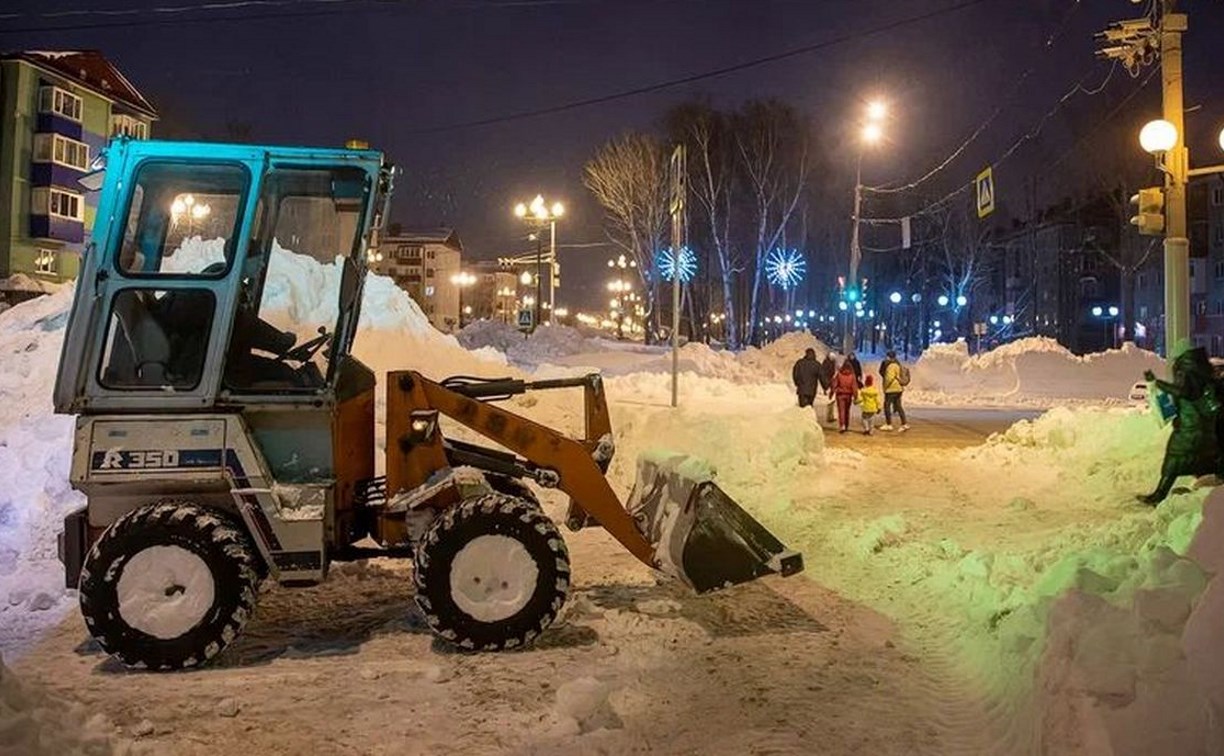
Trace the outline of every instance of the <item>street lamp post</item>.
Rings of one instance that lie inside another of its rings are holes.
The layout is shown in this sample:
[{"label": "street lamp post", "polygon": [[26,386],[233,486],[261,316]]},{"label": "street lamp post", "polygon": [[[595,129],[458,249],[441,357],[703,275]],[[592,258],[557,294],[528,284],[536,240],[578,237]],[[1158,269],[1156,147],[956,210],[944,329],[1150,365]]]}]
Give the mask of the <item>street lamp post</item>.
[{"label": "street lamp post", "polygon": [[[857,288],[861,257],[860,234],[862,195],[861,167],[864,148],[878,143],[883,137],[882,122],[887,112],[887,106],[881,101],[872,101],[867,107],[867,121],[861,131],[861,138],[856,161],[856,177],[854,193],[853,220],[850,252],[848,285],[853,288]],[[843,350],[847,353],[853,350],[855,341],[855,318],[848,318],[848,326],[843,338]]]},{"label": "street lamp post", "polygon": [[557,201],[548,206],[542,195],[538,195],[529,203],[518,203],[514,209],[516,217],[527,220],[537,227],[533,236],[536,243],[536,269],[537,285],[535,319],[533,330],[539,324],[543,299],[542,294],[542,275],[543,259],[541,234],[544,226],[548,224],[550,235],[550,277],[549,308],[551,322],[551,313],[555,306],[556,272],[558,265],[556,247],[556,222],[565,212],[564,205]]},{"label": "street lamp post", "polygon": [[465,307],[464,302],[464,290],[477,282],[477,276],[469,272],[462,271],[451,276],[450,282],[458,288],[459,298],[459,310],[458,323],[461,330],[464,326],[464,314],[471,314],[472,309],[469,305]]}]

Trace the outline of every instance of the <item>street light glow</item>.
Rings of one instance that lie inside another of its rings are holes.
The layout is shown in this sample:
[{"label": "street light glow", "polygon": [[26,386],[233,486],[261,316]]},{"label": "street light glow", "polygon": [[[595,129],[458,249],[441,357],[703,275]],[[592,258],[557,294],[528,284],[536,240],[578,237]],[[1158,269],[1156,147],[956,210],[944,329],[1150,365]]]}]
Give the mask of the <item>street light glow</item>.
[{"label": "street light glow", "polygon": [[1098,306],[1094,306],[1092,309],[1092,314],[1097,317],[1099,317],[1102,315],[1103,311],[1102,307]]},{"label": "street light glow", "polygon": [[902,299],[902,295],[898,292],[894,291],[889,295],[889,299],[891,303],[895,304],[899,304]]},{"label": "street light glow", "polygon": [[861,134],[862,139],[866,144],[871,145],[878,143],[882,139],[883,133],[882,127],[877,123],[869,123],[863,126]]},{"label": "street light glow", "polygon": [[966,306],[968,301],[966,295],[958,295],[956,299],[956,303],[958,307],[962,307]]},{"label": "street light glow", "polygon": [[522,218],[526,216],[528,208],[527,208],[526,204],[520,202],[516,205],[514,209],[514,213],[517,217]]},{"label": "street light glow", "polygon": [[558,217],[562,216],[565,210],[563,204],[559,202],[557,202],[552,205],[552,215]]},{"label": "street light glow", "polygon": [[533,278],[530,272],[523,272],[520,276],[520,283],[524,285],[529,285],[533,282]]},{"label": "street light glow", "polygon": [[874,100],[867,105],[867,115],[870,121],[879,121],[883,119],[887,113],[887,105],[881,100]]},{"label": "street light glow", "polygon": [[1115,306],[1111,306],[1108,308],[1108,312],[1111,317],[1117,317],[1119,313],[1119,308]]},{"label": "street light glow", "polygon": [[1176,144],[1178,137],[1177,129],[1170,121],[1160,119],[1148,122],[1141,130],[1139,136],[1140,145],[1146,151],[1153,154],[1170,151]]},{"label": "street light glow", "polygon": [[949,303],[949,299],[947,295],[941,294],[937,300],[939,307],[946,307]]}]

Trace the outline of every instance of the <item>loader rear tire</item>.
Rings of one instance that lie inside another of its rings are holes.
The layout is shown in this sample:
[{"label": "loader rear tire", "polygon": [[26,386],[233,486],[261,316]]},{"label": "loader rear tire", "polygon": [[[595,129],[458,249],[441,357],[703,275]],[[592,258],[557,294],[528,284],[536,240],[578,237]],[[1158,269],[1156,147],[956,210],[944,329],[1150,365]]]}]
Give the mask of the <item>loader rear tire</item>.
[{"label": "loader rear tire", "polygon": [[569,593],[570,571],[567,548],[554,523],[533,503],[498,492],[471,498],[448,509],[436,519],[416,549],[414,577],[416,601],[431,629],[441,638],[463,649],[494,651],[529,645],[554,621]]},{"label": "loader rear tire", "polygon": [[256,551],[240,521],[224,511],[186,501],[167,501],[135,508],[112,523],[92,547],[85,560],[79,585],[80,607],[89,631],[104,649],[129,667],[157,670],[174,670],[201,665],[216,655],[237,637],[254,610],[260,577]]}]

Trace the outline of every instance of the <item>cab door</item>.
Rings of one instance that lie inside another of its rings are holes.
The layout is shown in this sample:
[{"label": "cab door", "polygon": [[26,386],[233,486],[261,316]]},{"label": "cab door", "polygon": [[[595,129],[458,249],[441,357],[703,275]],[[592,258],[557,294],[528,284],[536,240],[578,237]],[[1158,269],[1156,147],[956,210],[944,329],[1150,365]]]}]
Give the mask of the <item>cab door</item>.
[{"label": "cab door", "polygon": [[249,148],[222,149],[215,146],[166,143],[128,143],[119,145],[115,179],[107,182],[111,195],[107,225],[85,267],[78,298],[73,317],[84,315],[89,324],[73,322],[68,339],[82,341],[79,384],[84,393],[75,404],[96,410],[189,409],[214,404],[234,302],[234,281],[245,253],[262,164],[258,153]]}]

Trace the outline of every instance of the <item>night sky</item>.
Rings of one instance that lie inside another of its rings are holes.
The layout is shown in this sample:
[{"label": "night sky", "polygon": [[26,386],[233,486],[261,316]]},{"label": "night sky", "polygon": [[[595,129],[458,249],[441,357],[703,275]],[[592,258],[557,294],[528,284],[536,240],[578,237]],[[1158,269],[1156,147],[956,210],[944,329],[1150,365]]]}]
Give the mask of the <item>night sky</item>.
[{"label": "night sky", "polygon": [[[906,18],[961,4],[962,0],[400,0],[316,3],[285,0],[281,5],[126,16],[91,15],[50,18],[38,15],[68,9],[127,9],[199,5],[205,0],[7,0],[0,4],[0,50],[97,48],[113,59],[165,118],[154,135],[296,144],[342,145],[347,138],[364,138],[405,169],[392,216],[407,225],[454,225],[471,257],[488,258],[525,249],[524,233],[511,214],[512,203],[541,193],[566,202],[571,211],[558,234],[563,245],[601,243],[600,212],[581,185],[581,167],[601,142],[627,129],[651,129],[668,106],[700,94],[730,108],[750,97],[780,97],[808,111],[828,144],[847,146],[841,168],[820,179],[844,187],[848,202],[853,179],[852,141],[863,99],[881,95],[892,105],[888,144],[864,163],[867,183],[903,182],[938,163],[999,105],[1023,71],[1034,68],[1002,113],[963,156],[926,188],[937,193],[966,180],[1027,132],[1072,84],[1091,71],[1090,85],[1102,81],[1109,65],[1093,62],[1094,34],[1111,20],[1139,16],[1143,7],[1123,0],[991,0],[871,36],[862,33]],[[1220,101],[1223,61],[1212,52],[1224,23],[1223,4],[1201,0],[1182,3],[1191,18],[1186,41],[1188,107],[1198,105],[1188,124],[1209,146],[1224,119]],[[813,52],[711,79],[565,112],[471,128],[444,127],[611,94],[849,35],[853,39]],[[1000,183],[1036,170],[1071,144],[1068,116],[1061,112],[1048,122],[1039,139],[1012,158]],[[569,304],[583,271],[602,265],[610,249],[586,246],[562,250],[568,289],[559,292],[560,304]],[[1103,114],[1139,83],[1119,71],[1104,92],[1066,109],[1083,121]],[[1158,116],[1158,80],[1134,100]],[[1219,153],[1199,153],[1195,163],[1219,162]]]}]

